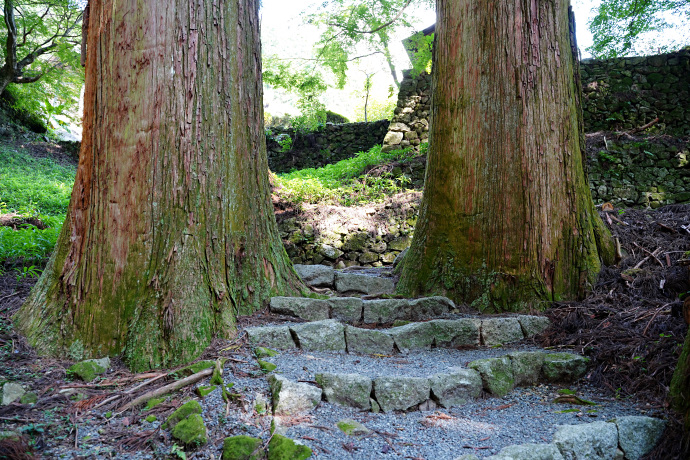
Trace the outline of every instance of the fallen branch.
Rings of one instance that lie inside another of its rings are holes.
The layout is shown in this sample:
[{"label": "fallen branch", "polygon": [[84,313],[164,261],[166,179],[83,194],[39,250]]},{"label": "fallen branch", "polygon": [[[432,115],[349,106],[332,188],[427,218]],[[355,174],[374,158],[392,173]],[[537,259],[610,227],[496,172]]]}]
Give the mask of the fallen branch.
[{"label": "fallen branch", "polygon": [[[165,377],[169,375],[167,372],[163,374],[155,374],[155,377],[152,378],[126,391],[121,395],[120,394],[110,397],[96,405],[93,409],[96,409],[122,396],[123,395],[130,394],[143,387],[153,382]],[[154,375],[153,373],[148,375]]]},{"label": "fallen branch", "polygon": [[657,257],[661,250],[661,248],[659,248],[653,252],[653,253],[647,250],[646,249],[635,242],[633,244],[649,255],[649,256],[654,258],[659,264],[662,268],[664,266],[663,264]]},{"label": "fallen branch", "polygon": [[[656,260],[656,255],[658,255],[662,250],[661,248],[657,248],[651,255],[646,257],[633,267],[633,269],[638,269],[648,260],[653,256]],[[645,252],[649,252],[647,251],[645,250]]]},{"label": "fallen branch", "polygon": [[628,134],[632,134],[643,131],[649,128],[660,121],[658,117],[646,124],[639,127],[635,128],[628,132]]},{"label": "fallen branch", "polygon": [[115,411],[118,415],[131,408],[138,406],[152,399],[180,389],[188,385],[194,384],[200,380],[213,374],[215,368],[209,368],[187,377],[164,386],[138,397]]},{"label": "fallen branch", "polygon": [[615,264],[613,265],[617,265],[622,259],[622,249],[620,241],[618,237],[617,236],[614,240],[615,246]]}]

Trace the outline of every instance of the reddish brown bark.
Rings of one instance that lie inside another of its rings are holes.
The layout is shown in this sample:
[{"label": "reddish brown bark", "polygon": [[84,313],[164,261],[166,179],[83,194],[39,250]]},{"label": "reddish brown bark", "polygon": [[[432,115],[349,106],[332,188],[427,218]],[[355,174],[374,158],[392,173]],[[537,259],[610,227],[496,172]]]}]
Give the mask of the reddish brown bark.
[{"label": "reddish brown bark", "polygon": [[429,153],[424,195],[413,243],[404,265],[399,290],[404,294],[442,293],[484,309],[519,309],[537,305],[546,300],[571,298],[583,293],[587,284],[593,282],[600,268],[598,237],[610,251],[605,230],[595,211],[583,169],[583,161],[573,55],[570,45],[568,1],[511,0],[492,2],[438,0],[434,55]]},{"label": "reddish brown bark", "polygon": [[271,294],[295,292],[301,286],[281,245],[270,200],[263,120],[258,4],[256,0],[221,0],[213,2],[191,2],[184,0],[91,0],[87,51],[84,137],[68,218],[51,261],[26,304],[18,314],[18,324],[38,351],[55,356],[84,348],[87,356],[122,353],[133,369],[141,369],[184,362],[196,356],[215,335],[227,337],[234,333],[237,314],[248,314],[263,306]]}]

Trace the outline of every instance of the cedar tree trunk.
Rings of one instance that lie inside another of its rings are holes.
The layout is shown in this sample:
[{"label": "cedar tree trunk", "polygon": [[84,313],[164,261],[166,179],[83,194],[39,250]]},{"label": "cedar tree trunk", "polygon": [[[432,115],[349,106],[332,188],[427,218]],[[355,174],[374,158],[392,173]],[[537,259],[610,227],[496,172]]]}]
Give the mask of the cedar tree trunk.
[{"label": "cedar tree trunk", "polygon": [[271,295],[295,293],[302,288],[279,239],[270,197],[263,119],[258,0],[189,1],[185,0],[91,0],[87,50],[84,137],[67,220],[48,266],[17,317],[18,326],[40,353],[57,356],[66,354],[90,356],[121,354],[134,371],[193,360],[215,336],[228,337],[234,333],[237,315],[250,314],[265,304]]},{"label": "cedar tree trunk", "polygon": [[602,256],[607,260],[614,250],[610,237],[594,208],[584,170],[584,150],[579,102],[578,62],[573,52],[568,1],[507,0],[503,1],[438,0],[434,53],[430,142],[424,194],[413,243],[406,257],[398,290],[405,295],[436,293],[448,295],[456,301],[471,303],[481,310],[517,310],[538,306],[544,301],[573,298],[583,294],[600,270]]}]

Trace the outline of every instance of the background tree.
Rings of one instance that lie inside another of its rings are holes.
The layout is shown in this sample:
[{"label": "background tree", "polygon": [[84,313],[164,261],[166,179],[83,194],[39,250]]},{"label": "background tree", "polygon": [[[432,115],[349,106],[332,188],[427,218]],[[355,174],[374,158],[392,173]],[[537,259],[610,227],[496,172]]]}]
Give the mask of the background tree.
[{"label": "background tree", "polygon": [[600,257],[608,258],[613,252],[611,239],[594,208],[584,170],[584,146],[577,85],[573,76],[576,69],[574,34],[571,42],[568,1],[540,2],[521,0],[490,2],[438,0],[429,149],[424,194],[411,248],[406,255],[398,288],[403,295],[439,293],[482,309],[505,310],[523,309],[547,301],[573,298],[583,294],[600,270]]},{"label": "background tree", "polygon": [[[593,45],[587,49],[592,55],[598,58],[607,58],[637,54],[655,53],[659,51],[671,51],[673,48],[689,44],[690,36],[687,29],[690,18],[690,0],[602,0],[596,10],[597,14],[589,24],[589,28],[593,35]],[[650,32],[659,32],[672,29],[683,35],[681,42],[667,42],[662,46],[654,41],[644,44],[643,37]],[[673,17],[681,20],[681,25],[675,27],[668,21]]]},{"label": "background tree", "polygon": [[79,46],[81,35],[82,8],[74,0],[4,0],[2,17],[5,28],[0,36],[4,46],[0,51],[2,62],[0,69],[0,95],[8,91],[19,107],[34,113],[39,112],[49,115],[64,112],[67,108],[76,106],[83,81],[83,75],[79,62]]},{"label": "background tree", "polygon": [[307,21],[313,24],[326,26],[316,47],[317,55],[336,76],[341,87],[344,83],[349,60],[357,46],[363,44],[372,53],[381,54],[387,62],[395,86],[399,88],[400,84],[390,49],[391,31],[396,27],[406,27],[412,30],[412,26],[406,15],[406,10],[413,0],[336,0],[325,3],[318,11],[307,16]]},{"label": "background tree", "polygon": [[87,50],[84,131],[79,163],[68,216],[52,258],[17,318],[17,324],[38,351],[56,357],[78,349],[87,356],[121,354],[134,371],[180,363],[196,357],[214,336],[229,337],[234,333],[236,316],[250,314],[263,306],[271,295],[296,293],[301,287],[279,238],[270,199],[263,119],[258,7],[257,0],[228,0],[190,3],[186,0],[124,0],[115,8],[106,0],[91,0]]}]

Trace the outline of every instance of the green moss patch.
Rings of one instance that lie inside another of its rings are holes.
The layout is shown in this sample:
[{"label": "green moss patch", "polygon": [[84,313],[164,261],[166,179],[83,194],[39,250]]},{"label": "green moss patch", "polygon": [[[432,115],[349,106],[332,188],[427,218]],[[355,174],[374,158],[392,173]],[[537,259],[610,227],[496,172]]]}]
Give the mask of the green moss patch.
[{"label": "green moss patch", "polygon": [[151,423],[157,421],[157,417],[154,415],[150,415],[145,418],[145,421]]},{"label": "green moss patch", "polygon": [[20,403],[23,404],[34,404],[38,401],[38,397],[36,393],[32,392],[26,392],[20,399]]},{"label": "green moss patch", "polygon": [[149,400],[146,405],[144,409],[144,410],[148,410],[152,409],[165,401],[165,398],[154,398],[150,400]]},{"label": "green moss patch", "polygon": [[87,360],[75,364],[68,369],[68,373],[76,376],[85,382],[89,382],[93,380],[97,375],[105,373],[108,369],[98,360]]},{"label": "green moss patch", "polygon": [[170,415],[163,426],[163,429],[168,429],[175,426],[183,420],[194,414],[198,415],[202,413],[202,408],[198,401],[194,400],[191,400],[181,406]]},{"label": "green moss patch", "polygon": [[277,368],[277,365],[274,364],[267,361],[264,361],[260,359],[258,361],[259,367],[260,367],[262,371],[267,372],[265,373],[271,372]]},{"label": "green moss patch", "polygon": [[213,385],[211,386],[204,386],[198,387],[196,388],[196,392],[199,396],[203,398],[204,397],[211,393],[219,387],[217,385]]},{"label": "green moss patch", "polygon": [[259,460],[265,457],[265,453],[263,449],[261,449],[262,441],[263,440],[242,435],[227,438],[224,440],[223,447],[222,460]]},{"label": "green moss patch", "polygon": [[257,358],[274,357],[280,354],[276,351],[269,348],[263,347],[256,347],[258,348],[254,349],[254,353]]},{"label": "green moss patch", "polygon": [[207,431],[201,415],[197,414],[192,414],[175,425],[172,432],[172,437],[189,446],[199,446],[205,444],[207,441]]},{"label": "green moss patch", "polygon": [[312,450],[307,446],[298,444],[293,440],[285,437],[281,435],[275,434],[272,438],[269,444],[268,460],[305,460],[312,456]]}]

